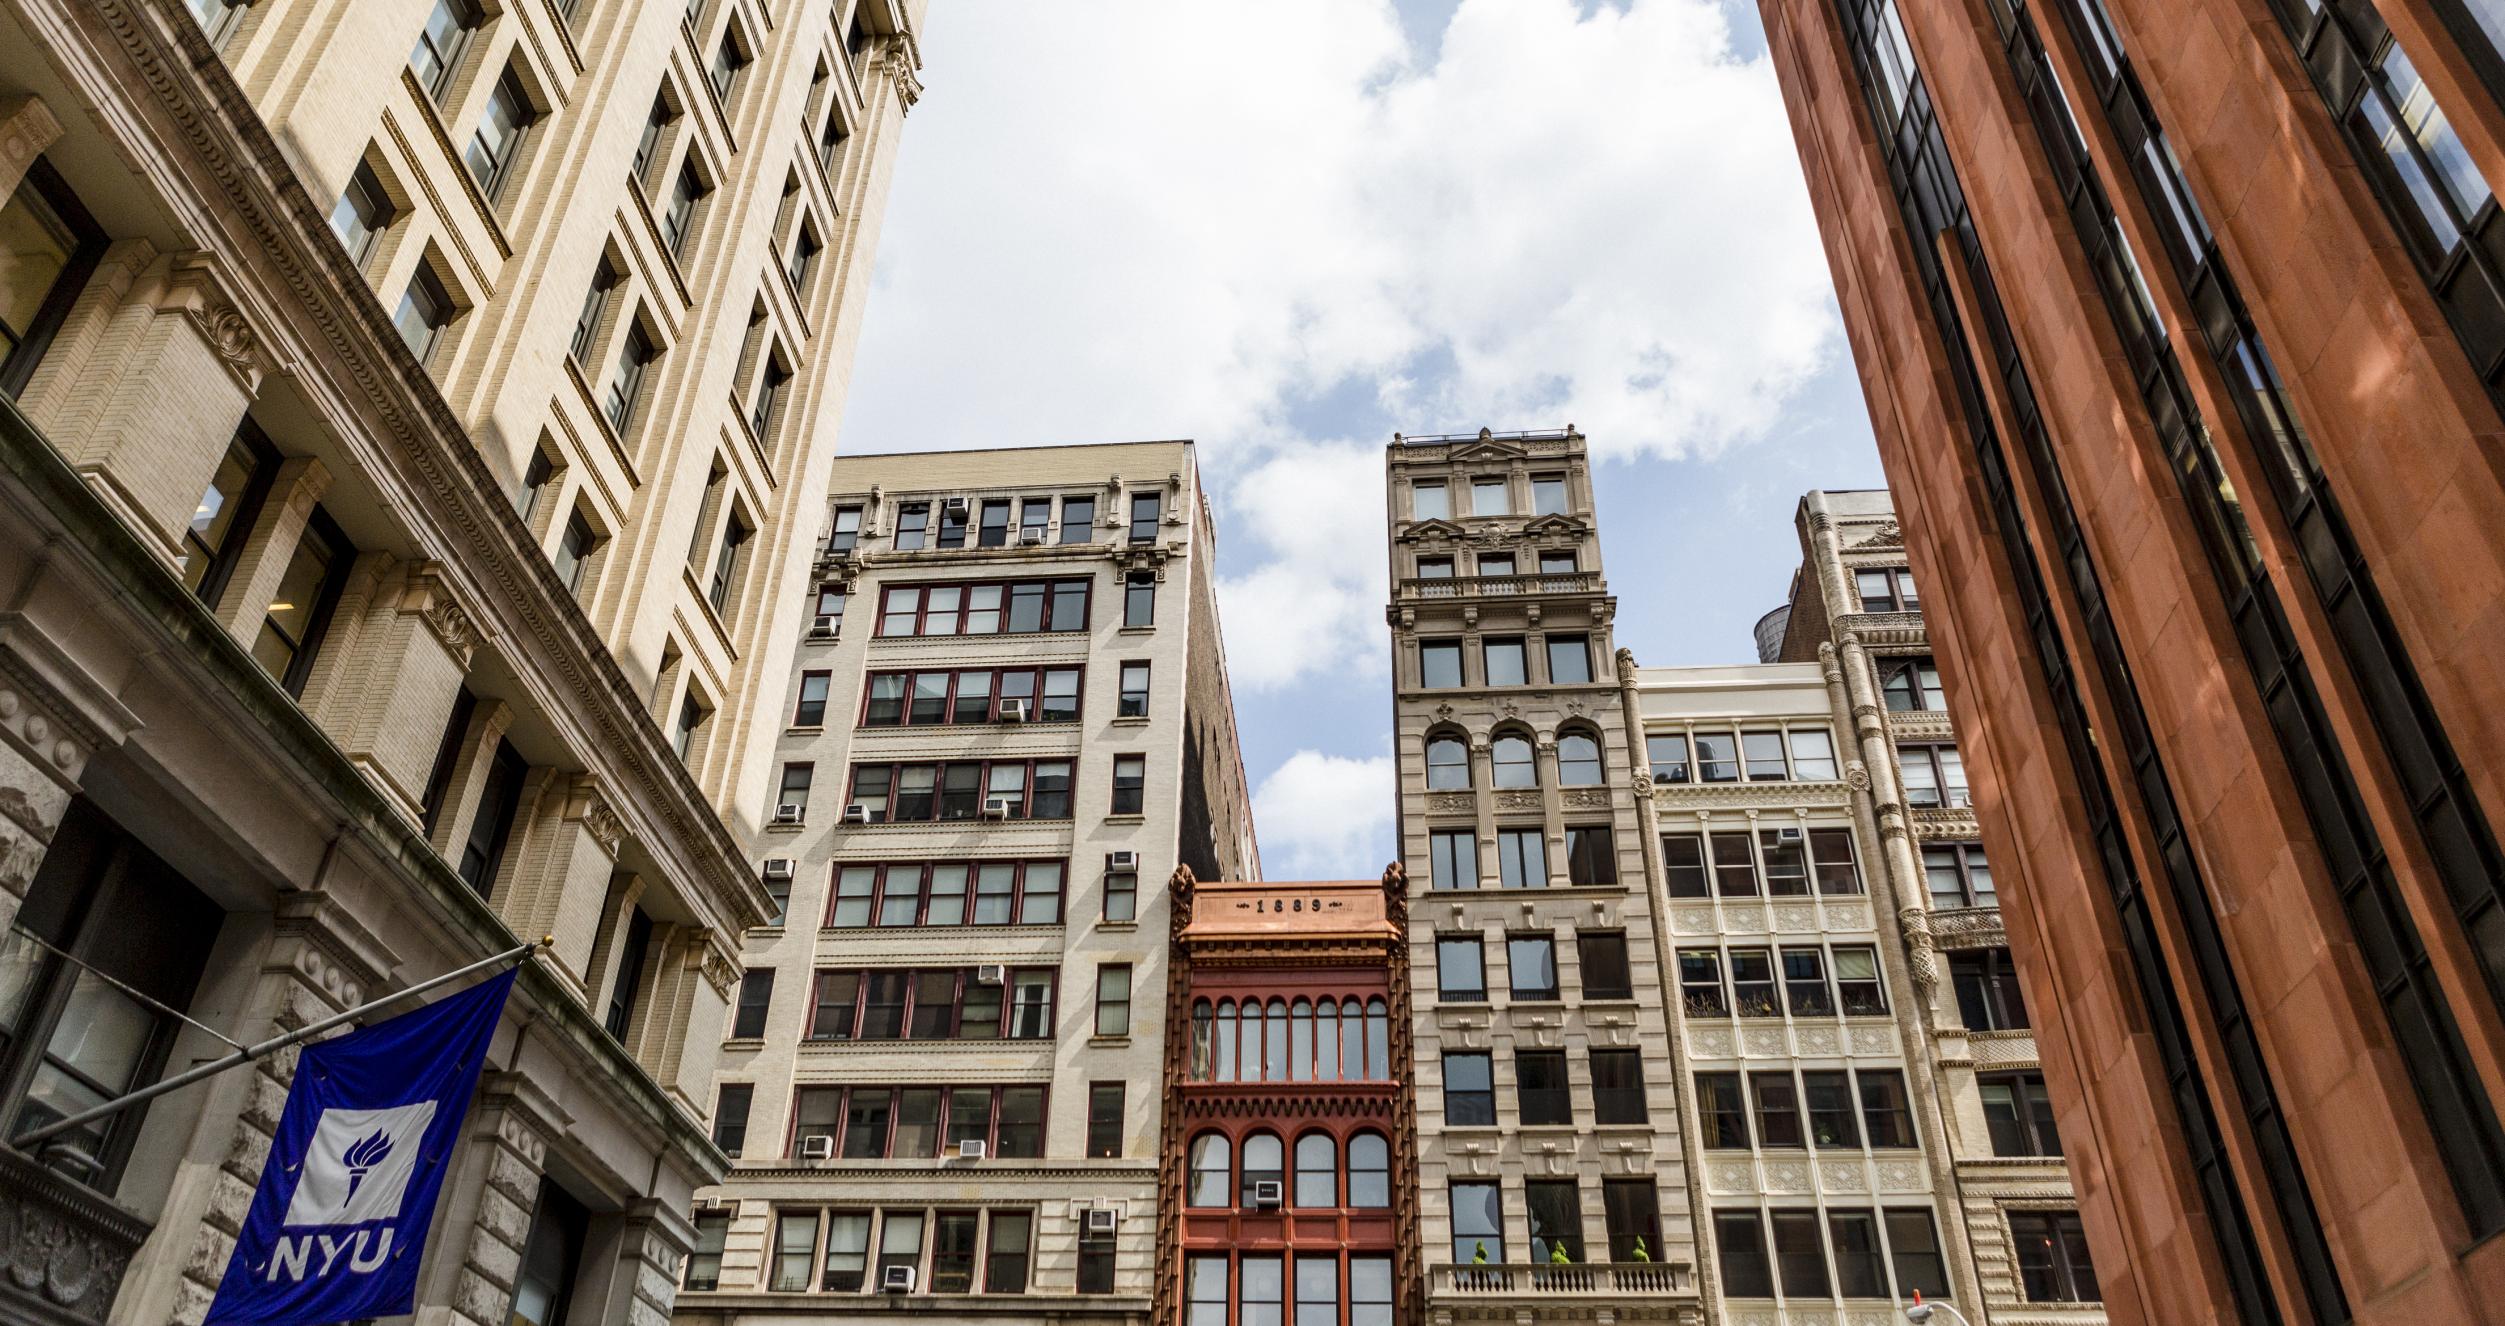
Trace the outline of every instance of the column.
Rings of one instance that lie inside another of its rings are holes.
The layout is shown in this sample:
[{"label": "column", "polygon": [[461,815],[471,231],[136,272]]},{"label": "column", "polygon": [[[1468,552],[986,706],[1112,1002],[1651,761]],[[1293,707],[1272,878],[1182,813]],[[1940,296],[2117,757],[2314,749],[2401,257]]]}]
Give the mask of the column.
[{"label": "column", "polygon": [[359,559],[358,577],[343,594],[332,631],[306,691],[307,707],[369,779],[395,799],[413,824],[422,820],[425,788],[473,651],[474,632],[469,618],[453,598],[435,563],[384,565],[378,574],[367,576],[367,561],[388,555],[369,554]]},{"label": "column", "polygon": [[[467,1151],[447,1178],[443,1199],[449,1210],[438,1220],[439,1243],[429,1249],[430,1260],[458,1256],[449,1292],[438,1298],[430,1290],[442,1284],[432,1272],[422,1282],[418,1326],[503,1326],[511,1309],[513,1291],[536,1210],[549,1139],[563,1135],[573,1122],[544,1090],[519,1071],[491,1071],[483,1077],[468,1133]],[[466,1239],[444,1237],[466,1229]]]},{"label": "column", "polygon": [[62,127],[43,100],[30,95],[0,98],[0,205],[7,202],[31,165],[62,134]]},{"label": "column", "polygon": [[255,521],[219,605],[212,605],[221,624],[238,644],[249,650],[259,632],[268,607],[314,511],[331,480],[326,468],[314,457],[293,457],[283,461],[276,470],[269,497]]},{"label": "column", "polygon": [[592,983],[592,958],[623,832],[617,816],[592,775],[535,770],[526,785],[518,837],[506,855],[505,878],[497,892],[497,907],[518,936],[553,936],[552,957],[577,998],[589,1003]]},{"label": "column", "polygon": [[473,708],[469,723],[459,742],[430,838],[432,847],[445,861],[458,862],[458,853],[454,845],[466,840],[479,809],[478,800],[497,748],[515,713],[502,701],[482,698]]},{"label": "column", "polygon": [[[739,969],[734,956],[717,946],[720,939],[701,926],[655,924],[626,1045],[638,1062],[697,1118],[710,1119],[709,1080],[717,1054],[719,1035]],[[691,1036],[698,1048],[690,1054]]]},{"label": "column", "polygon": [[615,980],[628,920],[645,892],[646,878],[638,873],[613,875],[598,930],[593,940],[590,962],[585,979],[586,998],[594,1011],[604,1008]]},{"label": "column", "polygon": [[0,616],[0,934],[8,929],[41,864],[89,760],[102,749],[119,746],[138,725],[140,720],[24,618],[13,613]]}]

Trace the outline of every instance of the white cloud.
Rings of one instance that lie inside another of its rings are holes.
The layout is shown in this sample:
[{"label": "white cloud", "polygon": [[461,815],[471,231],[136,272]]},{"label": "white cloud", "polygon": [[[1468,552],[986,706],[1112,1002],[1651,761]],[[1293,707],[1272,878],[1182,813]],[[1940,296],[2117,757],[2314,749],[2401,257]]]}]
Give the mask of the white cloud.
[{"label": "white cloud", "polygon": [[1397,803],[1395,763],[1390,755],[1355,759],[1300,749],[1262,781],[1254,796],[1255,823],[1259,828],[1265,876],[1273,878],[1374,878],[1392,853],[1392,824]]},{"label": "white cloud", "polygon": [[1757,436],[1837,344],[1826,276],[1776,87],[1764,61],[1736,58],[1718,0],[1632,0],[1623,10],[1571,0],[1462,0],[1430,66],[1418,62],[1387,0],[1108,0],[1072,7],[951,0],[932,9],[925,47],[929,92],[910,120],[844,443],[854,451],[1194,436],[1220,499],[1230,657],[1248,693],[1382,665],[1379,438],[1313,437],[1295,424],[1316,396],[1369,398],[1411,431],[1579,424],[1603,455],[1706,453]]}]

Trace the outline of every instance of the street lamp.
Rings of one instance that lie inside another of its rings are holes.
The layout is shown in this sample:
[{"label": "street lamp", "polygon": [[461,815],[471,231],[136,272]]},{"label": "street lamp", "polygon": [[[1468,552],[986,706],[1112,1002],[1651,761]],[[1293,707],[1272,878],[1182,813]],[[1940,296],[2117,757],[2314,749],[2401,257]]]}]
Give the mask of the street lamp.
[{"label": "street lamp", "polygon": [[1946,1304],[1934,1304],[1924,1303],[1917,1292],[1914,1302],[1905,1308],[1906,1320],[1919,1326],[1932,1320],[1935,1312],[1944,1311],[1960,1326],[1972,1326],[1956,1309]]}]

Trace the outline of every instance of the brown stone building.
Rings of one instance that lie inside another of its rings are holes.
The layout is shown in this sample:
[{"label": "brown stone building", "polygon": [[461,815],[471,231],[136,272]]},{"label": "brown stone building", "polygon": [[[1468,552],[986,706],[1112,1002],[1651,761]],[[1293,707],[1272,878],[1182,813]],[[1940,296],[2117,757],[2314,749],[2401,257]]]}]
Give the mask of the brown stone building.
[{"label": "brown stone building", "polygon": [[2505,879],[2492,826],[2505,811],[2497,650],[2505,640],[2505,494],[2497,449],[2505,306],[2493,181],[2505,181],[2505,28],[2493,6],[2449,0],[1764,0],[1769,50],[1781,78],[1950,699],[2105,1302],[2121,1323],[2492,1321],[2505,1277],[2505,1146],[2494,1101],[2505,1091]]}]

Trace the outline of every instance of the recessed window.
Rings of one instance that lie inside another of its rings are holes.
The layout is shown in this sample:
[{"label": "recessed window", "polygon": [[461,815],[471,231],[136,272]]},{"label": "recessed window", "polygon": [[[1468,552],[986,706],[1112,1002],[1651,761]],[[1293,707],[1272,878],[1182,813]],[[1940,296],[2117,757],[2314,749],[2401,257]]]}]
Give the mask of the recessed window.
[{"label": "recessed window", "polygon": [[1726,1298],[1771,1299],[1774,1295],[1772,1266],[1767,1255],[1762,1217],[1756,1210],[1716,1212],[1713,1219],[1723,1293]]},{"label": "recessed window", "polygon": [[1573,1123],[1566,1053],[1561,1050],[1518,1050],[1515,1055],[1518,1122],[1527,1126],[1560,1125]]},{"label": "recessed window", "polygon": [[[1089,1086],[1086,1153],[1091,1158],[1118,1158],[1123,1149],[1125,1082],[1096,1082]],[[992,1290],[999,1293],[999,1286],[993,1285]]]},{"label": "recessed window", "polygon": [[434,0],[409,59],[410,69],[431,98],[441,102],[452,73],[473,32],[483,20],[482,12],[473,0]]},{"label": "recessed window", "polygon": [[1729,732],[1700,732],[1693,735],[1698,781],[1709,783],[1736,782],[1740,780],[1737,738]]},{"label": "recessed window", "polygon": [[1831,733],[1823,729],[1794,729],[1785,733],[1795,779],[1804,780],[1831,781],[1839,777]]},{"label": "recessed window", "polygon": [[623,434],[632,423],[650,365],[658,356],[658,348],[639,320],[629,320],[607,388],[604,409],[612,428]]},{"label": "recessed window", "polygon": [[1121,664],[1117,717],[1147,717],[1149,710],[1149,692],[1150,664],[1145,661],[1126,661]]},{"label": "recessed window", "polygon": [[1524,685],[1527,681],[1526,642],[1518,637],[1506,638],[1489,638],[1483,642],[1484,683],[1490,687]]},{"label": "recessed window", "polygon": [[761,369],[749,421],[753,432],[760,439],[769,438],[778,419],[778,411],[794,372],[779,346],[768,351]]},{"label": "recessed window", "polygon": [[32,376],[33,370],[109,241],[49,163],[39,156],[28,167],[21,184],[0,206],[0,245],[5,244],[7,261],[0,265],[0,391],[15,396]]},{"label": "recessed window", "polygon": [[1576,635],[1551,635],[1545,638],[1549,679],[1552,684],[1568,684],[1587,683],[1593,680],[1588,636]]},{"label": "recessed window", "polygon": [[1511,998],[1517,1000],[1552,1001],[1560,998],[1557,961],[1553,936],[1544,934],[1510,935],[1507,940],[1507,956]]},{"label": "recessed window", "polygon": [[648,182],[651,165],[656,157],[666,129],[678,117],[665,96],[656,95],[641,129],[631,168],[632,177],[640,183]]},{"label": "recessed window", "polygon": [[[519,799],[529,767],[508,742],[500,740],[482,779],[467,832],[461,842],[455,873],[481,897],[489,895],[499,874],[513,824],[518,814]],[[632,997],[623,987],[633,982],[613,980],[613,989]]]},{"label": "recessed window", "polygon": [[813,224],[804,218],[796,227],[785,271],[795,291],[805,294],[808,288],[808,281],[823,245]]},{"label": "recessed window", "polygon": [[752,1105],[754,1088],[752,1084],[734,1083],[721,1086],[714,1118],[713,1139],[730,1157],[737,1158],[743,1148]]},{"label": "recessed window", "polygon": [[1495,516],[1511,514],[1507,480],[1501,476],[1472,478],[1471,483],[1471,515],[1476,516]]},{"label": "recessed window", "polygon": [[1739,1075],[1735,1073],[1717,1072],[1695,1074],[1699,1121],[1703,1146],[1708,1149],[1746,1149],[1750,1144],[1747,1106],[1742,1094]]},{"label": "recessed window", "polygon": [[2060,1157],[2063,1153],[2052,1102],[2040,1072],[1987,1075],[1979,1079],[1981,1101],[1995,1157]]},{"label": "recessed window", "polygon": [[1539,829],[1507,829],[1497,832],[1497,846],[1501,886],[1505,888],[1525,888],[1546,887],[1549,881],[1545,858],[1545,842]]},{"label": "recessed window", "polygon": [[674,750],[683,762],[693,758],[711,715],[711,710],[691,689],[682,698],[672,729],[672,742]]},{"label": "recessed window", "polygon": [[1449,1052],[1442,1055],[1444,1121],[1447,1127],[1494,1126],[1496,1118],[1491,1055],[1483,1051]]},{"label": "recessed window", "polygon": [[1133,544],[1146,544],[1155,542],[1161,514],[1161,496],[1153,492],[1132,493],[1128,531],[1128,541]]},{"label": "recessed window", "polygon": [[237,432],[184,529],[178,573],[203,602],[214,606],[262,506],[280,460],[258,427],[246,419]]},{"label": "recessed window", "polygon": [[1887,1008],[1875,950],[1865,946],[1842,946],[1833,951],[1834,975],[1841,1009],[1846,1016],[1884,1016]]},{"label": "recessed window", "polygon": [[1748,731],[1742,733],[1742,749],[1747,779],[1751,781],[1783,781],[1789,778],[1789,768],[1785,753],[1783,733],[1779,731]]},{"label": "recessed window", "polygon": [[1412,518],[1418,520],[1446,519],[1450,517],[1449,489],[1443,480],[1413,482],[1411,487],[1412,505]]},{"label": "recessed window", "polygon": [[763,1037],[770,1011],[771,998],[776,972],[771,968],[755,968],[744,973],[738,995],[731,1034],[735,1038],[756,1038]]},{"label": "recessed window", "polygon": [[776,804],[779,819],[781,812],[788,812],[796,817],[805,813],[813,780],[814,765],[804,762],[786,763],[783,769]]},{"label": "recessed window", "polygon": [[1922,850],[1925,873],[1932,905],[1936,909],[1997,906],[1997,897],[1989,864],[1982,843],[1942,843],[1925,845]]},{"label": "recessed window", "polygon": [[1634,998],[1626,937],[1623,931],[1582,931],[1576,935],[1579,976],[1582,995],[1587,1000],[1621,1000]]},{"label": "recessed window", "polygon": [[1565,514],[1568,506],[1567,481],[1564,475],[1534,475],[1532,479],[1533,515],[1554,515]]},{"label": "recessed window", "polygon": [[1908,806],[1960,808],[1971,803],[1961,756],[1957,746],[1943,745],[1907,745],[1898,747],[1904,795]]},{"label": "recessed window", "polygon": [[[1124,622],[1125,628],[1146,628],[1153,625],[1156,589],[1155,572],[1132,572],[1125,575]],[[1065,543],[1069,527],[1064,525]]]},{"label": "recessed window", "polygon": [[1619,883],[1613,832],[1607,824],[1594,825],[1570,825],[1565,829],[1567,856],[1567,881],[1570,885],[1611,887]]},{"label": "recessed window", "polygon": [[708,68],[708,80],[716,95],[726,103],[731,100],[743,73],[752,61],[740,38],[736,22],[726,26]]},{"label": "recessed window", "polygon": [[2022,1030],[2031,1026],[2020,982],[2007,948],[1957,951],[1949,955],[1952,983],[1960,1012],[1967,1029],[1977,1031]]},{"label": "recessed window", "polygon": [[1104,881],[1103,919],[1108,922],[1130,922],[1136,919],[1138,876],[1133,872],[1115,872],[1106,874]]},{"label": "recessed window", "polygon": [[735,591],[742,577],[749,543],[756,531],[739,510],[735,508],[726,517],[716,551],[708,592],[708,601],[717,614],[728,614]]},{"label": "recessed window", "polygon": [[[1060,516],[1059,543],[1067,545],[1092,543],[1094,538],[1095,500],[1091,495],[1064,496],[1060,502]],[[1153,589],[1153,572],[1146,577]]]},{"label": "recessed window", "polygon": [[443,332],[455,316],[455,306],[449,294],[431,267],[421,264],[414,273],[394,316],[394,325],[413,354],[423,363],[429,360]]},{"label": "recessed window", "polygon": [[1862,612],[1917,611],[1920,606],[1920,598],[1910,570],[1902,567],[1888,568],[1864,568],[1855,572],[1855,582]]},{"label": "recessed window", "polygon": [[2012,1211],[2009,1216],[2012,1241],[2026,1300],[2033,1302],[2096,1302],[2102,1298],[2080,1217],[2075,1211]]},{"label": "recessed window", "polygon": [[1561,786],[1600,786],[1606,781],[1598,740],[1586,733],[1568,733],[1558,740],[1559,781]]},{"label": "recessed window", "polygon": [[247,0],[186,0],[187,7],[212,45],[218,44],[228,34],[237,18],[248,6]]},{"label": "recessed window", "polygon": [[1538,555],[1538,568],[1542,576],[1576,574],[1579,570],[1577,554],[1571,550],[1558,551],[1541,551]]},{"label": "recessed window", "polygon": [[1130,1031],[1131,985],[1132,967],[1128,964],[1104,964],[1098,968],[1095,1033],[1099,1037],[1126,1037]]},{"label": "recessed window", "polygon": [[1419,557],[1416,562],[1416,576],[1421,579],[1436,580],[1450,580],[1455,574],[1454,558],[1448,556]]},{"label": "recessed window", "polygon": [[301,696],[356,552],[336,526],[318,507],[302,532],[266,608],[250,653],[291,695]]},{"label": "recessed window", "polygon": [[1475,836],[1466,830],[1437,830],[1430,834],[1431,856],[1431,887],[1437,890],[1478,888],[1478,851]]},{"label": "recessed window", "polygon": [[1467,745],[1461,737],[1447,734],[1432,737],[1427,741],[1426,756],[1427,786],[1429,790],[1465,790],[1471,785]]},{"label": "recessed window", "polygon": [[1722,978],[1721,957],[1717,951],[1708,949],[1681,950],[1678,954],[1679,979],[1685,1011],[1690,1017],[1730,1017],[1731,1009]]},{"label": "recessed window", "polygon": [[509,69],[494,83],[479,125],[463,156],[475,183],[491,201],[497,199],[512,172],[527,133],[539,116],[515,72]]},{"label": "recessed window", "polygon": [[1516,573],[1515,557],[1510,552],[1500,553],[1482,553],[1477,556],[1476,572],[1481,578],[1510,577]]},{"label": "recessed window", "polygon": [[1457,640],[1430,640],[1420,642],[1421,686],[1425,688],[1451,688],[1463,685],[1462,643]]},{"label": "recessed window", "polygon": [[588,367],[592,348],[613,293],[623,280],[614,263],[604,254],[595,269],[569,340],[569,356],[578,367]]},{"label": "recessed window", "polygon": [[1492,784],[1499,789],[1533,788],[1538,785],[1537,770],[1532,744],[1527,737],[1508,734],[1496,737],[1491,744]]},{"label": "recessed window", "polygon": [[711,192],[711,188],[692,162],[683,163],[674,183],[669,201],[660,220],[663,237],[667,247],[674,256],[683,255],[687,240],[692,230],[699,202]]},{"label": "recessed window", "polygon": [[831,175],[835,173],[849,135],[839,111],[830,107],[820,126],[818,142],[818,157],[822,170]]},{"label": "recessed window", "polygon": [[1864,1068],[1855,1073],[1866,1142],[1872,1149],[1910,1149],[1916,1145],[1903,1072],[1897,1070]]},{"label": "recessed window", "polygon": [[1117,815],[1135,815],[1144,813],[1145,756],[1136,754],[1118,755],[1114,758],[1110,813]]},{"label": "recessed window", "polygon": [[1448,1188],[1448,1208],[1451,1214],[1453,1234],[1452,1263],[1460,1267],[1483,1264],[1500,1265],[1505,1261],[1504,1222],[1501,1183],[1492,1180],[1451,1183]]},{"label": "recessed window", "polygon": [[821,727],[824,722],[830,685],[830,673],[822,669],[803,672],[793,723],[797,727]]},{"label": "recessed window", "polygon": [[602,540],[579,505],[569,515],[552,556],[552,564],[560,579],[570,591],[579,596],[583,589],[587,569]]},{"label": "recessed window", "polygon": [[361,266],[371,254],[378,237],[395,219],[396,210],[369,164],[360,161],[331,214],[333,228],[354,263]]},{"label": "recessed window", "polygon": [[1646,736],[1646,750],[1651,779],[1656,784],[1678,784],[1688,782],[1690,777],[1687,740],[1684,735],[1658,734]]},{"label": "recessed window", "polygon": [[1601,1125],[1648,1123],[1648,1109],[1642,1075],[1640,1050],[1593,1048],[1589,1055],[1595,1105],[1594,1121]]},{"label": "recessed window", "polygon": [[1438,996],[1443,1002],[1470,1003],[1485,1002],[1484,941],[1477,935],[1461,936],[1439,936],[1437,940],[1437,968]]},{"label": "recessed window", "polygon": [[1946,711],[1944,690],[1936,664],[1929,656],[1881,660],[1880,670],[1881,688],[1886,708],[1891,711]]}]

